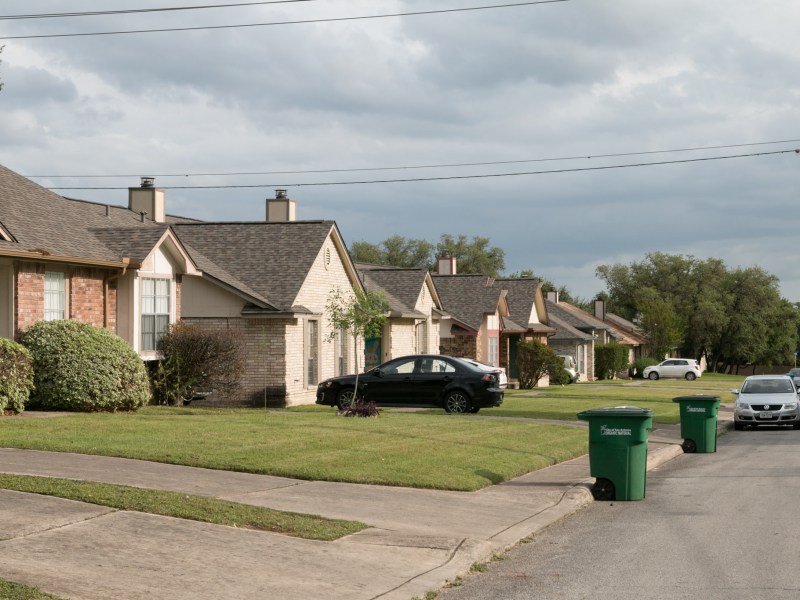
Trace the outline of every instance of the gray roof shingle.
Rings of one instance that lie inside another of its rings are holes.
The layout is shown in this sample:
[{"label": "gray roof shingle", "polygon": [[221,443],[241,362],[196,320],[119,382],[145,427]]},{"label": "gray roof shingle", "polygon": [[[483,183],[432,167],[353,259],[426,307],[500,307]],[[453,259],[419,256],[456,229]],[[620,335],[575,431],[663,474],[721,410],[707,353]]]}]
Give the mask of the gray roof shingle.
[{"label": "gray roof shingle", "polygon": [[456,319],[476,331],[480,329],[484,314],[495,312],[500,301],[502,293],[501,288],[493,286],[493,280],[484,275],[437,275],[432,276],[436,288],[444,309]]},{"label": "gray roof shingle", "polygon": [[427,270],[419,268],[405,268],[383,267],[358,263],[356,267],[367,289],[376,289],[383,292],[389,305],[392,316],[403,316],[425,318],[423,314],[417,311],[415,307],[428,274]]}]

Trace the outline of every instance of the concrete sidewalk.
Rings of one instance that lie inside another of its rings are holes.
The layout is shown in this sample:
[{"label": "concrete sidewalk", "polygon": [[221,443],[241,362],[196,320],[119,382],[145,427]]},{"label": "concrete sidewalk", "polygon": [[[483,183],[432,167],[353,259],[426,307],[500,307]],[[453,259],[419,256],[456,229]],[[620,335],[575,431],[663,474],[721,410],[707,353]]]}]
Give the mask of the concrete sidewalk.
[{"label": "concrete sidewalk", "polygon": [[[105,457],[0,448],[0,471],[5,473],[60,477],[175,491],[279,509],[366,522],[371,528],[333,542],[309,541],[286,536],[101,507],[72,501],[0,490],[0,578],[31,585],[64,598],[93,600],[266,598],[271,600],[296,599],[362,599],[409,600],[465,574],[474,562],[484,562],[546,526],[592,503],[587,455],[483,490],[467,493],[298,480]],[[660,426],[649,434],[648,471],[681,454],[679,426]],[[732,424],[724,410],[720,410],[719,429],[729,429]]]}]

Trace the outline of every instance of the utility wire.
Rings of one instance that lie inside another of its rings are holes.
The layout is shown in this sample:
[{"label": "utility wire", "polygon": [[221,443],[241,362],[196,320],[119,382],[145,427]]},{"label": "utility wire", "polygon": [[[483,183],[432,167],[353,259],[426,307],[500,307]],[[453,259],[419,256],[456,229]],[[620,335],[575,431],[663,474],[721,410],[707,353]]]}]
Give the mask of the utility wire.
[{"label": "utility wire", "polygon": [[[628,168],[713,161],[741,158],[776,155],[792,153],[800,154],[800,149],[791,149],[778,151],[677,160],[591,167],[505,173],[417,178],[330,182],[249,184],[235,185],[183,186],[161,186],[161,189],[231,189],[308,187],[401,183],[435,181],[444,181],[538,175],[595,171]],[[51,190],[120,190],[129,189],[128,187],[52,187]]]},{"label": "utility wire", "polygon": [[0,20],[21,20],[51,18],[82,17],[89,16],[102,16],[143,13],[179,11],[189,11],[209,9],[263,5],[282,4],[318,1],[316,0],[268,0],[270,1],[250,2],[227,4],[201,5],[195,6],[154,8],[99,11],[76,12],[62,13],[48,13],[13,15],[0,15]]},{"label": "utility wire", "polygon": [[[587,160],[601,158],[611,158],[712,150],[726,149],[800,142],[800,138],[785,140],[684,148],[674,149],[588,155],[499,161],[399,166],[326,169],[302,170],[237,172],[152,174],[151,177],[210,177],[303,174],[315,174],[380,171],[429,169],[486,166],[565,161],[574,160]],[[100,175],[24,175],[29,178],[45,178],[49,179],[62,178],[134,178],[142,175],[134,174]]]},{"label": "utility wire", "polygon": [[213,30],[258,27],[352,21],[361,20],[454,13],[504,8],[508,8],[566,2],[571,0],[539,0],[527,2],[447,9],[386,14],[353,16],[353,17],[326,18],[260,23],[172,28],[97,32],[56,34],[49,34],[14,36],[1,36],[0,40],[11,40],[80,37],[172,32],[180,32],[204,30]]}]

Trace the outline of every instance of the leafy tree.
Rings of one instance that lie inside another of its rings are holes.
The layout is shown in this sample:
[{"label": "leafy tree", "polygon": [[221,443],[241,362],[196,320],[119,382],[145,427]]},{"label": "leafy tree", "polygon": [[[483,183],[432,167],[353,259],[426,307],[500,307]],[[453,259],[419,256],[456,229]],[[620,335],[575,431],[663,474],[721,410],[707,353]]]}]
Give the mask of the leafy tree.
[{"label": "leafy tree", "polygon": [[680,318],[673,308],[669,301],[662,298],[657,291],[651,288],[644,288],[636,293],[636,303],[640,310],[639,327],[648,339],[649,352],[652,357],[661,360],[681,343],[683,330],[681,326]]},{"label": "leafy tree", "polygon": [[448,253],[456,257],[458,261],[457,266],[458,272],[464,274],[483,274],[492,277],[497,277],[503,270],[505,266],[505,251],[498,247],[490,247],[490,238],[475,236],[470,242],[465,235],[452,236],[443,233],[437,246],[437,255]]},{"label": "leafy tree", "polygon": [[547,374],[556,381],[560,380],[564,370],[564,361],[548,346],[537,340],[520,341],[517,346],[517,367],[519,375],[520,387],[524,389],[530,389],[536,386],[537,382]]},{"label": "leafy tree", "polygon": [[434,246],[429,242],[419,239],[407,239],[398,235],[394,235],[376,245],[365,242],[355,242],[351,249],[351,255],[354,261],[366,263],[407,268],[429,268],[433,261]]},{"label": "leafy tree", "polygon": [[[355,372],[356,376],[355,389],[358,391],[359,361],[358,338],[366,339],[379,337],[386,319],[389,306],[382,293],[378,291],[357,289],[353,295],[346,293],[340,288],[335,288],[330,293],[326,310],[332,329],[326,340],[333,342],[341,330],[351,333],[353,339]],[[355,408],[358,393],[354,393],[350,408]]]},{"label": "leafy tree", "polygon": [[613,342],[606,344],[600,344],[595,347],[595,372],[599,379],[613,379],[618,372],[627,370],[629,366],[628,359],[628,348],[618,343]]}]

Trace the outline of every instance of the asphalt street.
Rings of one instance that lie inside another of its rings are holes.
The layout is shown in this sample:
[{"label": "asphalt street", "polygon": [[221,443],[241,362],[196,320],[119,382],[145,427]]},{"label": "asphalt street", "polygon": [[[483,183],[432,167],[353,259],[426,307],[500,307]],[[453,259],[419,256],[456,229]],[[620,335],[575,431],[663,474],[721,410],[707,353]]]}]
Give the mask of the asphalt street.
[{"label": "asphalt street", "polygon": [[731,432],[720,438],[716,454],[684,454],[648,473],[646,500],[638,502],[596,502],[583,511],[540,532],[508,552],[503,560],[493,561],[484,573],[473,573],[440,593],[440,600],[572,600],[606,598],[638,600],[694,599],[711,600],[784,600],[800,598],[800,559],[797,552],[800,522],[795,516],[800,485],[800,432],[789,429]]}]

